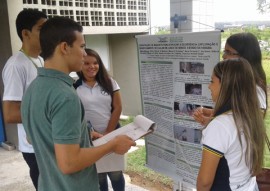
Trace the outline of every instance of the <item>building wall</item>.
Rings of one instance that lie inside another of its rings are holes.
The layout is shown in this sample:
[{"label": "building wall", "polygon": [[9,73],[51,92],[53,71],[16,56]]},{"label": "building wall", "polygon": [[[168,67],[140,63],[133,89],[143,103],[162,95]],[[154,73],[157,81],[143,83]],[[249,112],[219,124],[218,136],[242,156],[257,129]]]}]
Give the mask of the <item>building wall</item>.
[{"label": "building wall", "polygon": [[121,89],[123,112],[124,115],[131,115],[136,116],[134,115],[142,114],[142,107],[140,90],[139,77],[138,60],[136,39],[134,34],[122,34],[120,35],[110,35],[108,36],[110,47],[110,51],[112,56],[113,76],[118,83]]},{"label": "building wall", "polygon": [[110,56],[109,48],[108,35],[104,35],[101,34],[97,35],[85,35],[85,37],[86,47],[89,48],[93,49],[98,52],[107,70],[109,71],[111,70],[110,63],[111,63]]},{"label": "building wall", "polygon": [[26,8],[35,8],[47,14],[49,18],[58,15],[68,17],[76,21],[81,24],[84,28],[84,34],[103,34],[122,33],[126,33],[141,32],[147,30],[149,25],[149,0],[119,0],[115,1],[101,0],[15,0],[22,4],[21,7]]},{"label": "building wall", "polygon": [[184,22],[180,22],[179,25],[178,30],[175,30],[172,21],[170,28],[173,33],[182,32],[192,32],[207,31],[211,31],[215,30],[214,27],[214,5],[213,7],[214,0],[188,0],[190,1],[184,0],[171,0],[170,3],[171,3],[170,8],[170,14],[172,18],[176,13],[179,16],[187,16],[187,20]]},{"label": "building wall", "polygon": [[[1,72],[3,68],[5,63],[12,53],[10,39],[10,33],[8,15],[7,8],[7,4],[6,0],[2,0],[1,2],[0,0],[0,21],[1,25],[0,36],[0,66]],[[1,97],[2,99],[3,90],[3,86],[2,77],[1,79],[0,89],[1,93]]]},{"label": "building wall", "polygon": [[12,54],[13,54],[18,51],[21,47],[21,41],[18,36],[16,30],[16,26],[15,21],[16,23],[16,18],[19,12],[23,9],[22,7],[23,5],[21,0],[7,0],[8,6],[8,20],[10,24],[10,39],[12,50]]},{"label": "building wall", "polygon": [[[0,21],[1,25],[0,36],[0,70],[1,74],[0,85],[1,101],[2,99],[4,88],[2,78],[2,71],[5,64],[8,59],[12,54],[13,53],[13,49],[18,51],[19,48],[15,48],[20,46],[20,39],[15,37],[17,37],[16,31],[12,33],[11,28],[15,28],[15,21],[16,17],[11,17],[9,18],[8,12],[12,10],[8,6],[10,2],[15,0],[1,0],[0,3]],[[10,125],[5,124],[5,131],[6,139],[16,145],[18,145],[17,128],[16,124],[8,124]],[[16,46],[12,46],[12,41],[16,44],[18,45]],[[2,112],[2,104],[0,104],[1,108],[1,110],[0,115]],[[13,12],[16,12],[16,8],[14,8]]]}]

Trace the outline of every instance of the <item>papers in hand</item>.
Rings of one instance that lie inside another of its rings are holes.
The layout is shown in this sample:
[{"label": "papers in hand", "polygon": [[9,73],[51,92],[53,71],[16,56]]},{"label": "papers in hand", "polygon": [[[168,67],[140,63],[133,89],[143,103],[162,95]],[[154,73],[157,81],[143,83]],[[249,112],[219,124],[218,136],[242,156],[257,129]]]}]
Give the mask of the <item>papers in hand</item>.
[{"label": "papers in hand", "polygon": [[[134,122],[133,122],[122,127],[98,139],[93,141],[94,146],[98,146],[106,143],[115,137],[119,135],[126,135],[133,139],[134,140],[136,140],[152,132],[156,129],[156,124],[152,121],[145,117],[141,115],[139,115],[135,117]],[[96,165],[98,173],[107,172],[117,171],[121,171],[125,170],[126,165],[125,156],[114,153],[110,153],[110,154],[104,156],[99,160],[96,163]]]},{"label": "papers in hand", "polygon": [[98,146],[106,143],[111,140],[115,137],[119,135],[126,135],[133,139],[134,141],[148,134],[153,132],[156,128],[156,124],[154,122],[147,118],[141,115],[137,115],[134,120],[134,122],[128,124],[115,130],[108,134],[98,139],[93,141],[94,146]]}]

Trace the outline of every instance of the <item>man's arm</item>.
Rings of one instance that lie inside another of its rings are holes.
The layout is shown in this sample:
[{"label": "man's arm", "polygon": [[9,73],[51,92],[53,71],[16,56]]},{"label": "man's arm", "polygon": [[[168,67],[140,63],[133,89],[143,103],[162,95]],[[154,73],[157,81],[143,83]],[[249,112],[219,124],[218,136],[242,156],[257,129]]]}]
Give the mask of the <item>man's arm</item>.
[{"label": "man's arm", "polygon": [[21,117],[20,109],[21,105],[21,101],[3,101],[3,114],[5,123],[20,123],[22,122]]},{"label": "man's arm", "polygon": [[136,144],[131,138],[125,135],[120,135],[122,136],[118,136],[112,140],[103,145],[97,147],[85,148],[80,148],[80,144],[56,144],[54,145],[56,157],[57,162],[58,166],[62,173],[67,174],[69,174],[77,172],[93,164],[102,157],[107,154],[113,152],[119,154],[123,154],[127,152],[130,148],[131,146],[135,146]]}]

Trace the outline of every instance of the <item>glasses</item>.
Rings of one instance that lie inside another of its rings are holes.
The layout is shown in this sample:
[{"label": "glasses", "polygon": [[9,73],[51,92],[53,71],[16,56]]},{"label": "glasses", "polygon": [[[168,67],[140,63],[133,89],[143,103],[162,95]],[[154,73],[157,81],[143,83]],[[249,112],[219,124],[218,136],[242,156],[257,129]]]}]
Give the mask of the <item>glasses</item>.
[{"label": "glasses", "polygon": [[234,56],[235,55],[239,55],[239,53],[232,52],[228,50],[224,50],[223,53],[223,55]]}]

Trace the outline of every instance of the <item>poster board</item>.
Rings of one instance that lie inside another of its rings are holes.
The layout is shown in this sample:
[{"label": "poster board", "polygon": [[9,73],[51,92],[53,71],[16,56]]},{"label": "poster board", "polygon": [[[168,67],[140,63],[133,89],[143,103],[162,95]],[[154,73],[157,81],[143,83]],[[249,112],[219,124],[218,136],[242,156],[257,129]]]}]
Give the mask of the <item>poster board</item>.
[{"label": "poster board", "polygon": [[136,36],[138,49],[141,92],[142,99],[143,113],[146,117],[153,121],[157,124],[157,130],[146,137],[147,165],[149,168],[166,175],[177,181],[192,188],[196,188],[196,181],[200,165],[202,148],[200,144],[202,126],[193,119],[192,114],[193,110],[201,106],[208,107],[212,107],[213,105],[208,87],[214,65],[220,60],[220,40],[221,36],[220,31],[212,31],[210,32],[200,32],[182,33],[166,35],[146,35]]}]

